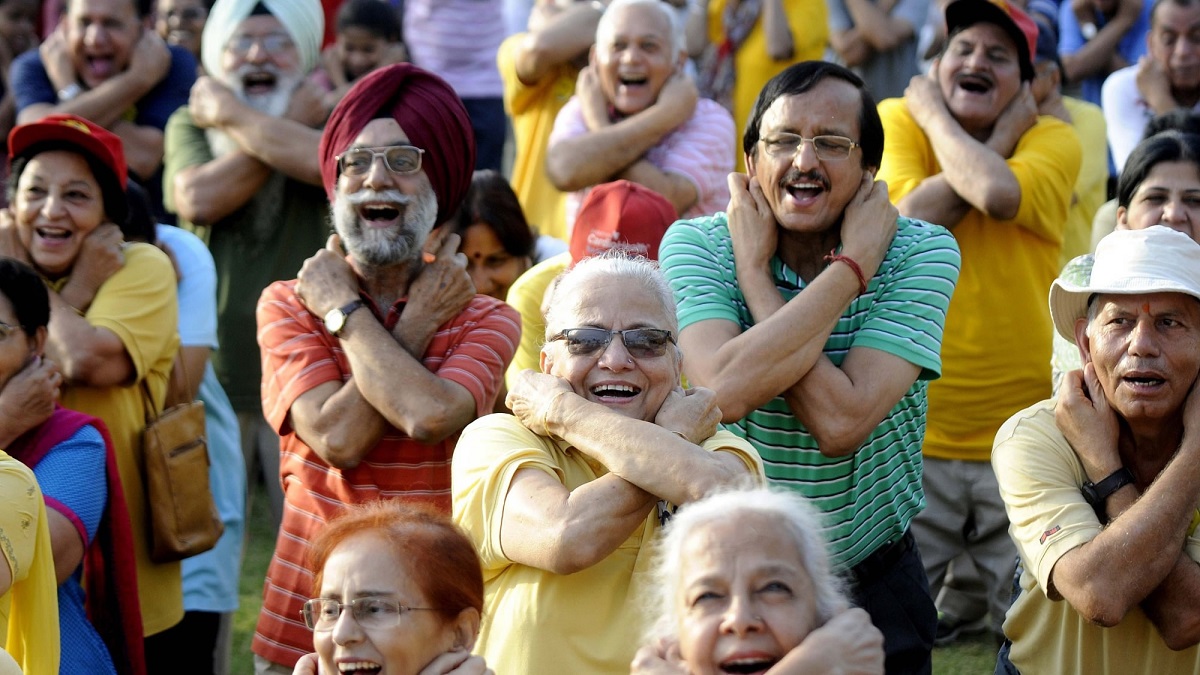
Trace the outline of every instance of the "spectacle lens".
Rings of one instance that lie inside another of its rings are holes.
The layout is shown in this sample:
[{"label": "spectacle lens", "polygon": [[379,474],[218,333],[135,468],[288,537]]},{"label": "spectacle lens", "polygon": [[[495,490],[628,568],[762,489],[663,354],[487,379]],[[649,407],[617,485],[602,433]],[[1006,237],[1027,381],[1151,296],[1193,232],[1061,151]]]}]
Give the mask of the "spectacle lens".
[{"label": "spectacle lens", "polygon": [[809,139],[796,134],[782,133],[775,136],[762,139],[768,154],[774,157],[792,157],[799,151],[804,142],[811,142],[818,158],[827,161],[847,159],[852,150],[859,145],[847,137],[832,135],[819,135]]},{"label": "spectacle lens", "polygon": [[674,344],[675,340],[670,331],[660,329],[642,328],[619,331],[610,331],[598,328],[576,328],[564,330],[550,341],[565,340],[569,354],[580,356],[592,355],[607,348],[614,335],[620,335],[627,351],[635,358],[653,358],[665,355],[668,344]]},{"label": "spectacle lens", "polygon": [[401,145],[381,148],[355,148],[348,150],[337,158],[340,172],[350,176],[362,176],[369,172],[376,156],[383,158],[388,169],[394,173],[404,175],[413,174],[420,170],[424,150],[411,145]]},{"label": "spectacle lens", "polygon": [[332,630],[336,624],[344,608],[350,608],[354,620],[363,628],[388,628],[397,626],[401,616],[407,611],[433,611],[432,608],[407,607],[396,601],[381,598],[366,597],[356,599],[348,603],[342,603],[334,599],[316,598],[306,601],[302,609],[302,614],[306,624],[312,630],[322,632]]}]

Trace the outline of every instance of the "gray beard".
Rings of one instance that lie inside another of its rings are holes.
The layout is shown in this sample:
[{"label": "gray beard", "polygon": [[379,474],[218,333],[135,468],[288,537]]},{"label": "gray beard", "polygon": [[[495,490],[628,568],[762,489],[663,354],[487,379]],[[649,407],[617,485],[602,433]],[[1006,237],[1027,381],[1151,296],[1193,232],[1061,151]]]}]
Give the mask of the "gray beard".
[{"label": "gray beard", "polygon": [[[275,90],[267,94],[247,95],[244,91],[240,78],[227,76],[223,83],[230,88],[239,99],[254,109],[275,117],[281,117],[286,112],[293,93],[303,80],[299,75],[279,75]],[[214,157],[221,157],[240,150],[241,146],[231,137],[220,128],[207,128],[205,134],[211,151]]]},{"label": "gray beard", "polygon": [[[338,195],[330,208],[333,224],[347,252],[357,261],[368,267],[385,267],[414,262],[421,256],[423,246],[434,225],[437,212],[437,201],[429,185],[416,196],[406,196],[394,190],[379,192],[365,189],[350,195]],[[359,216],[357,205],[363,202],[393,202],[402,213],[400,230],[377,231],[365,226]]]}]

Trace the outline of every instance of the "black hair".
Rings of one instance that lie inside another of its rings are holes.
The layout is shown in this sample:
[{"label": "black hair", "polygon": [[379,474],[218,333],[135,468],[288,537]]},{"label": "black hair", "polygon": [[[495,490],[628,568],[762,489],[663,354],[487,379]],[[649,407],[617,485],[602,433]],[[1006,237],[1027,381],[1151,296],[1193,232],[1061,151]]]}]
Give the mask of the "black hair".
[{"label": "black hair", "polygon": [[809,91],[825,79],[839,79],[852,85],[860,91],[861,99],[858,117],[860,137],[857,142],[862,149],[862,168],[878,168],[881,163],[884,145],[884,132],[875,101],[861,78],[842,66],[822,61],[805,61],[790,66],[769,80],[759,94],[753,106],[743,134],[743,150],[747,155],[755,156],[760,135],[760,127],[763,116],[778,97],[796,95]]},{"label": "black hair", "polygon": [[1174,130],[1189,134],[1200,134],[1200,115],[1187,108],[1177,108],[1171,111],[1153,117],[1147,124],[1144,132],[1143,139],[1156,135],[1165,131]]},{"label": "black hair", "polygon": [[0,293],[12,304],[18,323],[27,336],[34,337],[38,329],[48,326],[50,311],[49,295],[45,284],[37,273],[28,265],[15,259],[0,257]]},{"label": "black hair", "polygon": [[374,35],[390,42],[401,42],[401,24],[398,12],[391,6],[380,0],[346,0],[341,6],[336,15],[336,30],[341,32],[350,27],[360,27]]},{"label": "black hair", "polygon": [[157,241],[156,229],[157,223],[148,193],[139,183],[131,179],[127,183],[126,195],[129,206],[129,215],[125,223],[121,227],[123,238],[127,241],[138,241],[153,244]]},{"label": "black hair", "polygon": [[1151,28],[1155,27],[1157,19],[1156,18],[1160,6],[1170,3],[1183,8],[1192,6],[1196,0],[1154,0],[1150,12],[1150,24]]},{"label": "black hair", "polygon": [[[134,8],[135,12],[139,18],[144,18],[148,16],[153,12],[155,0],[130,0]],[[63,7],[64,12],[68,10],[73,3],[86,0],[65,0]]]},{"label": "black hair", "polygon": [[462,236],[472,224],[484,223],[492,229],[505,251],[514,256],[533,258],[536,247],[536,236],[527,221],[517,196],[504,176],[495,170],[487,169],[474,171],[469,189],[453,221],[455,232]]},{"label": "black hair", "polygon": [[1117,206],[1128,207],[1136,190],[1158,164],[1168,162],[1189,162],[1200,168],[1200,135],[1173,130],[1168,130],[1145,139],[1131,153],[1125,163],[1117,184]]},{"label": "black hair", "polygon": [[92,154],[83,151],[79,145],[67,141],[51,140],[33,144],[25,149],[21,155],[12,159],[11,171],[8,179],[6,195],[10,204],[15,201],[18,182],[29,161],[38,154],[50,151],[67,151],[82,157],[87,163],[100,188],[105,214],[111,222],[123,227],[128,215],[128,201],[116,175],[106,164]]}]

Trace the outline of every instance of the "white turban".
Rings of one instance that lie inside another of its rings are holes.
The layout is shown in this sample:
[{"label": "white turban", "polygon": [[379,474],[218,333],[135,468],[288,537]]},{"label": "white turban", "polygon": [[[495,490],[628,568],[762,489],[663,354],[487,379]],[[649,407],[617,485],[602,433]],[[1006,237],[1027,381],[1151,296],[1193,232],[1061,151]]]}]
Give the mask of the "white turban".
[{"label": "white turban", "polygon": [[222,65],[222,54],[229,40],[243,21],[248,18],[255,7],[260,4],[279,20],[294,41],[300,56],[302,74],[306,75],[317,65],[324,34],[324,15],[320,0],[216,0],[209,14],[202,36],[201,52],[203,65],[207,73],[221,80],[225,74]]}]

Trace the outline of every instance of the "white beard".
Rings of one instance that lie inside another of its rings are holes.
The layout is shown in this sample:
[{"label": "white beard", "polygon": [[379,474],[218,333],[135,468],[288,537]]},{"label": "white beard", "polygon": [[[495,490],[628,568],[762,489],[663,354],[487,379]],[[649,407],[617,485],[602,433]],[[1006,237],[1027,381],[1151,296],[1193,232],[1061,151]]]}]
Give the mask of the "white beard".
[{"label": "white beard", "polygon": [[[331,215],[335,229],[347,251],[356,260],[370,267],[382,267],[415,261],[420,258],[423,246],[435,223],[438,203],[426,178],[424,188],[415,196],[407,196],[396,190],[379,191],[364,189],[348,195],[338,194],[331,206]],[[365,202],[394,204],[402,213],[399,229],[378,230],[363,225],[357,206]]]},{"label": "white beard", "polygon": [[[238,98],[252,108],[275,117],[280,117],[286,112],[295,89],[304,81],[298,73],[284,73],[276,71],[276,85],[274,90],[265,94],[247,95],[244,90],[242,74],[248,67],[244,67],[238,71],[227,73],[221,82],[231,89]],[[242,149],[235,140],[222,130],[217,128],[207,128],[205,134],[211,151],[214,157],[220,157]]]}]

